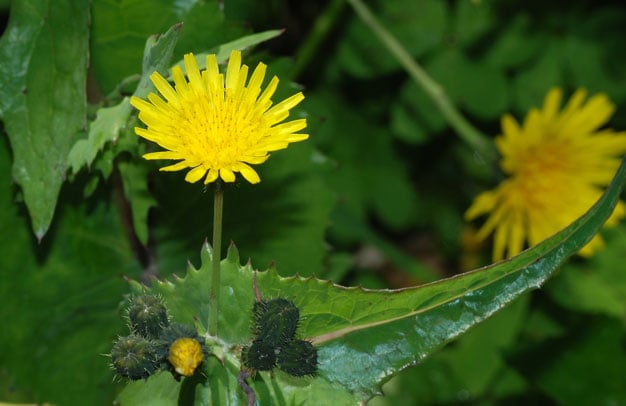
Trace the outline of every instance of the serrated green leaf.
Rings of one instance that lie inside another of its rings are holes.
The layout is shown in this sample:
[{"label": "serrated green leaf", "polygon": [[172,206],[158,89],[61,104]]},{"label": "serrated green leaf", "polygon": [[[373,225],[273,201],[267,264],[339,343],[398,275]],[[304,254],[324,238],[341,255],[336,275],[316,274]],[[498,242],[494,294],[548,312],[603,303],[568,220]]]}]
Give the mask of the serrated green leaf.
[{"label": "serrated green leaf", "polygon": [[12,147],[14,159],[12,171],[14,179],[22,188],[25,202],[31,216],[32,228],[38,239],[42,238],[48,229],[53,217],[59,192],[65,177],[67,153],[85,126],[86,114],[86,96],[85,89],[89,32],[89,3],[82,0],[64,0],[55,2],[52,7],[49,0],[26,0],[13,3],[10,23],[0,42],[0,112]]},{"label": "serrated green leaf", "polygon": [[125,129],[129,117],[132,110],[128,98],[124,98],[118,105],[99,109],[95,120],[90,124],[87,138],[79,140],[75,143],[68,155],[68,163],[71,168],[75,175],[82,167],[91,165],[98,153],[109,142],[115,142],[121,131]]},{"label": "serrated green leaf", "polygon": [[154,72],[158,72],[164,76],[167,76],[167,67],[170,65],[174,49],[175,48],[182,25],[177,24],[170,27],[163,35],[153,35],[148,38],[145,44],[142,63],[142,75],[136,90],[133,95],[140,98],[146,98],[149,93],[154,89],[153,85],[150,79],[150,75]]},{"label": "serrated green leaf", "polygon": [[[299,306],[302,318],[298,331],[299,336],[310,339],[318,348],[319,371],[316,377],[299,380],[299,388],[293,392],[293,382],[277,373],[259,373],[259,378],[251,383],[262,404],[282,403],[291,404],[307,399],[329,400],[323,396],[336,396],[347,401],[351,392],[354,402],[366,400],[378,393],[380,385],[400,370],[417,363],[448,342],[491,315],[525,292],[540,287],[564,261],[587,243],[600,228],[615,206],[626,178],[626,164],[622,164],[605,194],[589,212],[561,232],[515,257],[482,269],[427,285],[397,291],[383,290],[374,291],[336,286],[329,282],[310,278],[280,278],[274,269],[255,274],[250,266],[239,266],[239,255],[233,245],[221,266],[222,277],[220,314],[218,322],[220,340],[209,345],[223,353],[226,368],[236,373],[239,369],[240,346],[250,342],[251,320],[250,312],[255,299],[252,280],[255,275],[261,295],[266,298],[285,297]],[[208,320],[208,293],[210,289],[211,249],[207,245],[202,251],[202,266],[197,270],[190,267],[185,277],[171,282],[158,282],[152,289],[163,296],[174,320],[189,324],[197,323],[201,331],[206,331]],[[231,383],[229,388],[216,398],[222,404],[233,404],[244,401],[242,390]],[[200,389],[199,397],[205,399],[217,389],[215,381],[209,378],[207,387]],[[144,385],[154,385],[150,378]],[[137,290],[143,289],[139,284],[134,284]],[[139,390],[129,387],[125,392]]]}]

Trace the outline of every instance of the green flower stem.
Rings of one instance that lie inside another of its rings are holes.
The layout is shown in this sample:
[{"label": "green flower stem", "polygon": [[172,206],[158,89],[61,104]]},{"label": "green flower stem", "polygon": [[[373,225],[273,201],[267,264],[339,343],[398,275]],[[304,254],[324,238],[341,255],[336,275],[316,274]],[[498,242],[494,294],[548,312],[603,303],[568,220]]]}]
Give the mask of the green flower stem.
[{"label": "green flower stem", "polygon": [[223,199],[223,189],[221,181],[218,179],[215,184],[214,209],[212,252],[211,285],[209,299],[209,318],[208,327],[210,336],[217,336],[218,327],[219,305],[220,281],[221,244],[222,231]]},{"label": "green flower stem", "polygon": [[365,23],[416,82],[434,102],[443,115],[461,139],[477,151],[482,157],[484,161],[491,162],[496,159],[496,155],[494,145],[490,139],[467,121],[450,100],[442,87],[427,74],[424,70],[412,57],[392,34],[384,27],[380,23],[364,3],[360,0],[347,0],[361,19]]}]

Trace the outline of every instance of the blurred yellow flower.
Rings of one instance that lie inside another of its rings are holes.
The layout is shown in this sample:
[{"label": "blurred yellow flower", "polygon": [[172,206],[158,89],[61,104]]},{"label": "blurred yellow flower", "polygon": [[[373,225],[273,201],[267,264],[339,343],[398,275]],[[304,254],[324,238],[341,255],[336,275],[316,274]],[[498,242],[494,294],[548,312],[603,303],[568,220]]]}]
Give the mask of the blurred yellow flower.
[{"label": "blurred yellow flower", "polygon": [[[529,111],[521,127],[511,115],[502,116],[502,134],[496,138],[496,145],[502,157],[500,165],[507,178],[496,188],[479,195],[465,214],[466,220],[472,220],[482,215],[489,215],[477,234],[483,240],[493,233],[493,261],[512,256],[522,251],[526,244],[532,246],[564,228],[587,211],[599,198],[614,175],[626,150],[626,132],[615,132],[609,129],[600,129],[611,117],[616,109],[605,94],[597,94],[585,101],[587,92],[582,89],[576,91],[561,111],[562,89],[554,88],[547,93],[542,110],[534,108]],[[620,201],[606,225],[614,224],[626,215],[626,205]],[[584,256],[590,255],[603,241],[597,236],[578,253]]]},{"label": "blurred yellow flower", "polygon": [[248,66],[241,64],[241,52],[232,51],[225,76],[219,72],[216,55],[207,55],[205,70],[200,71],[195,57],[190,53],[183,56],[187,78],[179,66],[172,68],[174,88],[156,71],[150,77],[161,96],[151,92],[145,100],[135,97],[131,98],[131,104],[139,110],[139,118],[148,128],[135,128],[136,134],[161,146],[166,150],[144,154],[144,159],[168,159],[181,161],[159,169],[163,171],[175,171],[191,168],[184,179],[192,184],[203,178],[206,185],[220,178],[226,182],[233,182],[237,171],[250,183],[259,183],[259,174],[248,164],[260,164],[267,160],[270,152],[286,148],[289,143],[305,140],[309,135],[297,133],[306,127],[306,119],[299,119],[283,122],[289,115],[289,111],[305,98],[300,92],[273,106],[271,98],[277,88],[279,79],[273,76],[263,92],[261,87],[266,73],[266,65],[259,63],[247,82]]}]

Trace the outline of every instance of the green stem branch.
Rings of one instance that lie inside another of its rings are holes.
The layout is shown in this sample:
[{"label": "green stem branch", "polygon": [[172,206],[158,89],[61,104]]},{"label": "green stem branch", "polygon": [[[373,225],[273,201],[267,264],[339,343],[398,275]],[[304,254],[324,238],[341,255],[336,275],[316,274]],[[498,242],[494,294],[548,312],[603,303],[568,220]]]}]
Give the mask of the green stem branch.
[{"label": "green stem branch", "polygon": [[222,232],[223,196],[223,190],[221,182],[218,180],[215,184],[214,209],[213,231],[212,252],[211,285],[209,297],[209,315],[208,328],[210,336],[217,336],[218,327],[219,307],[220,281],[221,244]]},{"label": "green stem branch", "polygon": [[380,23],[373,14],[361,0],[347,0],[361,19],[372,31],[401,65],[434,102],[440,111],[461,139],[477,151],[485,161],[490,162],[496,159],[494,146],[490,139],[468,122],[449,99],[442,87],[427,74],[424,70],[412,57],[392,34],[384,27]]}]

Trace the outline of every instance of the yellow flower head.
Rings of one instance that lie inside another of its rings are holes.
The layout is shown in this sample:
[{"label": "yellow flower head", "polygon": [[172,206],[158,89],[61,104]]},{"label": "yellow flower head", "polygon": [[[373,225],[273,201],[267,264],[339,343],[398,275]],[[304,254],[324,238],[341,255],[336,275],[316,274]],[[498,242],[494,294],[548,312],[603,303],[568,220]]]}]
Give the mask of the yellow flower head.
[{"label": "yellow flower head", "polygon": [[192,376],[197,368],[202,362],[204,357],[201,344],[195,339],[187,337],[183,337],[174,341],[171,346],[169,352],[168,360],[178,374],[185,376]]},{"label": "yellow flower head", "polygon": [[[597,201],[617,170],[622,156],[626,151],[626,132],[617,133],[609,129],[600,129],[611,117],[615,108],[606,95],[598,93],[586,101],[586,91],[578,89],[561,111],[562,91],[554,87],[546,94],[543,109],[530,109],[521,127],[509,114],[502,118],[502,135],[496,138],[496,143],[502,158],[500,164],[503,171],[508,177],[496,188],[479,195],[465,214],[466,219],[471,220],[487,213],[488,218],[477,234],[481,240],[494,233],[493,259],[497,260],[512,256],[522,251],[527,243],[532,246],[562,229],[582,215]],[[626,215],[626,205],[620,201],[606,224],[614,224]],[[590,255],[603,241],[597,236],[580,251],[580,255]]]},{"label": "yellow flower head", "polygon": [[167,151],[147,153],[143,158],[181,160],[175,164],[161,168],[162,171],[175,171],[191,168],[184,180],[193,183],[203,178],[206,185],[220,178],[226,182],[233,182],[238,171],[251,183],[257,183],[261,180],[256,172],[249,164],[260,164],[267,160],[270,152],[286,148],[289,143],[305,140],[309,135],[297,133],[306,127],[306,119],[299,119],[283,122],[289,115],[289,111],[305,98],[300,92],[273,106],[271,98],[277,88],[279,78],[273,77],[263,92],[261,87],[266,73],[266,65],[260,63],[247,81],[248,66],[241,64],[241,52],[233,51],[230,56],[225,78],[219,71],[216,55],[207,55],[206,70],[200,71],[196,60],[192,53],[184,55],[184,62],[187,78],[179,66],[172,68],[174,88],[156,71],[150,77],[161,96],[151,92],[146,100],[135,97],[131,97],[131,104],[139,110],[139,118],[148,128],[135,128],[136,134],[159,145]]}]

